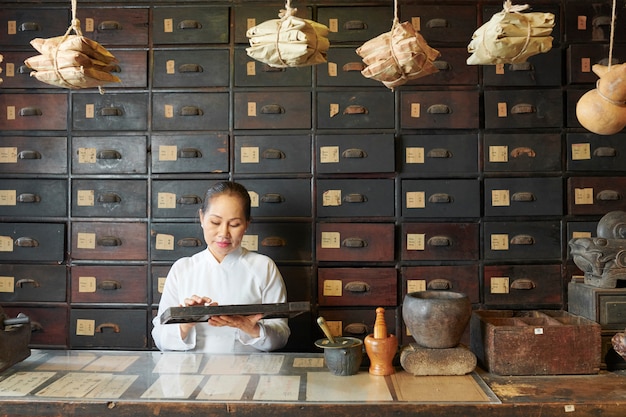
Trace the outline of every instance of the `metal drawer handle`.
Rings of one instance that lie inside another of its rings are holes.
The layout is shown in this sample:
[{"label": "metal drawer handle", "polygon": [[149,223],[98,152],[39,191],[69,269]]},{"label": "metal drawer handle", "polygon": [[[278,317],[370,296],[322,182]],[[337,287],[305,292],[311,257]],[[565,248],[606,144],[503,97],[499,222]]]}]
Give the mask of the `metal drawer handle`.
[{"label": "metal drawer handle", "polygon": [[516,192],[511,196],[511,200],[517,202],[529,202],[536,201],[536,199],[533,193],[531,192]]},{"label": "metal drawer handle", "polygon": [[535,283],[531,280],[526,278],[521,278],[523,279],[517,279],[512,282],[510,286],[511,289],[522,290],[531,290],[535,288],[536,287]]},{"label": "metal drawer handle", "polygon": [[266,64],[263,64],[262,69],[262,71],[267,73],[284,72],[286,71],[286,68],[280,67],[273,67]]},{"label": "metal drawer handle", "polygon": [[110,64],[107,66],[107,70],[110,72],[115,73],[120,73],[122,72],[122,68],[119,65],[115,64]]},{"label": "metal drawer handle", "polygon": [[427,112],[429,114],[451,114],[452,110],[447,105],[443,104],[435,104],[428,107]]},{"label": "metal drawer handle", "polygon": [[22,32],[35,31],[39,31],[41,30],[39,24],[35,22],[23,22],[19,27],[19,31]]},{"label": "metal drawer handle", "polygon": [[286,200],[285,199],[281,194],[277,193],[268,193],[261,196],[261,202],[266,203],[282,203]]},{"label": "metal drawer handle", "polygon": [[41,200],[40,196],[32,193],[22,193],[16,198],[17,202],[22,203],[39,203]]},{"label": "metal drawer handle", "polygon": [[509,65],[509,69],[512,71],[530,71],[534,70],[534,68],[532,64],[528,62],[525,62],[521,63],[514,63]]},{"label": "metal drawer handle", "polygon": [[111,247],[117,247],[122,245],[122,240],[114,236],[106,236],[101,238],[97,239],[97,242],[98,246]]},{"label": "metal drawer handle", "polygon": [[343,202],[348,203],[363,203],[367,202],[367,197],[364,195],[357,193],[351,193],[347,195],[343,198]]},{"label": "metal drawer handle", "polygon": [[363,323],[351,323],[346,326],[345,327],[343,331],[345,334],[360,335],[365,335],[369,333],[370,333],[368,327],[368,326]]},{"label": "metal drawer handle", "polygon": [[180,111],[179,114],[181,116],[201,116],[203,115],[203,111],[199,108],[195,106],[183,106]]},{"label": "metal drawer handle", "polygon": [[367,29],[367,25],[365,22],[357,20],[352,20],[344,23],[344,29],[349,30],[363,30]]},{"label": "metal drawer handle", "polygon": [[40,153],[36,151],[28,150],[24,150],[19,153],[18,156],[19,159],[25,159],[29,160],[36,159],[41,159],[42,157]]},{"label": "metal drawer handle", "polygon": [[516,235],[511,239],[510,243],[513,245],[532,245],[536,242],[535,241],[533,237],[529,235]]},{"label": "metal drawer handle", "polygon": [[118,194],[114,193],[105,193],[98,196],[97,202],[103,204],[116,204],[121,203],[122,199]]},{"label": "metal drawer handle", "polygon": [[360,72],[365,69],[365,64],[361,62],[349,62],[345,64],[344,64],[342,68],[343,72],[349,72],[356,71]]},{"label": "metal drawer handle", "polygon": [[100,110],[100,116],[107,117],[114,117],[123,116],[123,112],[120,108],[114,107],[105,107]]},{"label": "metal drawer handle", "polygon": [[22,74],[30,74],[33,70],[25,65],[20,65],[17,70],[17,73]]},{"label": "metal drawer handle", "polygon": [[182,148],[179,152],[178,154],[179,158],[200,158],[202,157],[202,153],[200,150],[193,148]]},{"label": "metal drawer handle", "polygon": [[350,105],[344,110],[343,114],[346,115],[356,115],[369,114],[369,112],[367,108],[363,106],[359,105]]},{"label": "metal drawer handle", "polygon": [[451,243],[451,239],[445,236],[434,236],[430,238],[429,238],[427,242],[428,245],[434,247],[448,247],[452,245]]},{"label": "metal drawer handle", "polygon": [[357,293],[363,293],[370,292],[370,286],[368,283],[361,281],[354,281],[347,283],[344,287],[345,290],[350,292]]},{"label": "metal drawer handle", "polygon": [[96,332],[100,333],[104,333],[105,328],[106,329],[112,329],[114,333],[119,333],[120,329],[119,325],[112,323],[104,323],[99,325],[98,325],[95,330]]},{"label": "metal drawer handle", "polygon": [[21,108],[19,112],[19,115],[23,117],[41,116],[43,115],[42,111],[38,108],[34,107],[24,107],[26,108]]},{"label": "metal drawer handle", "polygon": [[445,28],[449,27],[449,24],[447,20],[443,18],[433,18],[435,19],[431,19],[426,23],[427,28]]},{"label": "metal drawer handle", "polygon": [[285,109],[281,106],[277,104],[269,104],[271,105],[266,105],[261,108],[261,114],[283,114],[285,113]]},{"label": "metal drawer handle", "polygon": [[432,195],[431,195],[428,200],[429,203],[434,203],[438,204],[441,203],[447,204],[452,202],[452,198],[449,194],[443,193],[436,193]]},{"label": "metal drawer handle", "polygon": [[598,147],[598,148],[594,150],[593,155],[599,157],[615,157],[617,156],[617,152],[615,148],[611,147]]},{"label": "metal drawer handle", "polygon": [[280,150],[274,149],[268,149],[263,152],[262,157],[265,159],[285,159],[286,157],[285,153]]},{"label": "metal drawer handle", "polygon": [[121,160],[122,156],[118,151],[114,150],[102,150],[97,153],[96,157],[97,159],[110,160]]},{"label": "metal drawer handle", "polygon": [[536,113],[536,107],[530,104],[518,104],[514,106],[513,106],[511,110],[511,114],[521,114]]},{"label": "metal drawer handle", "polygon": [[435,279],[431,281],[430,281],[427,286],[428,289],[437,290],[451,290],[453,286],[451,281],[444,279]]},{"label": "metal drawer handle", "polygon": [[521,156],[525,156],[529,157],[534,158],[536,155],[535,151],[531,148],[527,147],[516,147],[510,152],[510,156],[513,158],[517,158]]},{"label": "metal drawer handle", "polygon": [[367,154],[364,150],[353,148],[350,149],[346,149],[346,150],[342,152],[342,157],[345,158],[349,159],[354,158],[367,158]]},{"label": "metal drawer handle", "polygon": [[36,281],[32,279],[20,279],[15,283],[15,287],[18,288],[22,288],[28,285],[34,288],[39,288],[40,284]]},{"label": "metal drawer handle", "polygon": [[185,196],[181,196],[177,201],[177,204],[186,205],[194,205],[201,204],[202,202],[202,198],[198,196],[194,195],[183,195]]},{"label": "metal drawer handle", "polygon": [[441,60],[435,60],[437,61],[433,61],[433,66],[437,68],[440,71],[450,71],[452,70],[452,66],[449,63],[449,62]]},{"label": "metal drawer handle", "polygon": [[97,285],[98,288],[104,290],[116,290],[122,288],[122,284],[118,281],[112,280],[105,280],[103,281]]},{"label": "metal drawer handle", "polygon": [[608,16],[601,15],[603,16],[597,16],[592,19],[592,26],[595,28],[602,26],[606,26],[610,25],[612,19]]},{"label": "metal drawer handle", "polygon": [[199,239],[195,238],[183,238],[177,241],[177,246],[182,247],[198,247],[202,245],[202,243]]},{"label": "metal drawer handle", "polygon": [[598,201],[616,201],[621,199],[619,192],[612,190],[603,190],[598,193],[598,194],[596,198]]},{"label": "metal drawer handle", "polygon": [[201,65],[197,64],[181,64],[178,69],[179,73],[201,73],[203,72],[203,68]]},{"label": "metal drawer handle", "polygon": [[[604,59],[600,59],[597,63],[604,66],[609,66],[609,59],[607,58],[602,58]],[[620,61],[616,58],[610,59],[611,65],[616,65],[620,63]],[[596,40],[595,38],[594,40]],[[592,36],[593,38],[593,35]]]},{"label": "metal drawer handle", "polygon": [[436,149],[432,149],[427,153],[427,157],[432,158],[450,158],[452,157],[452,153],[448,150],[443,148],[434,148]]},{"label": "metal drawer handle", "polygon": [[202,27],[201,23],[197,21],[193,20],[183,20],[178,24],[178,28],[183,30],[192,29],[201,29]]},{"label": "metal drawer handle", "polygon": [[36,321],[32,321],[32,319],[30,323],[31,329],[31,333],[39,332],[43,332],[44,330],[42,324]]},{"label": "metal drawer handle", "polygon": [[122,26],[119,22],[115,21],[102,21],[98,26],[98,30],[104,31],[113,30],[121,30]]},{"label": "metal drawer handle", "polygon": [[15,240],[15,246],[19,247],[28,248],[35,248],[39,246],[39,242],[36,239],[28,237],[19,237],[19,238]]},{"label": "metal drawer handle", "polygon": [[342,241],[342,246],[348,248],[364,248],[368,246],[366,241],[360,238],[354,237],[350,237],[352,238],[346,238],[346,239]]},{"label": "metal drawer handle", "polygon": [[263,239],[261,243],[262,247],[283,247],[287,245],[287,244],[286,240],[280,237],[272,236]]}]

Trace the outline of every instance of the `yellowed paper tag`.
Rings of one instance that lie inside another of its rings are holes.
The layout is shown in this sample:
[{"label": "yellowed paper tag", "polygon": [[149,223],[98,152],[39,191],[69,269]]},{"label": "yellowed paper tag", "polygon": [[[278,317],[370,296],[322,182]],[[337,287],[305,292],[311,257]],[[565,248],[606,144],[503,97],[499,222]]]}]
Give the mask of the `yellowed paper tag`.
[{"label": "yellowed paper tag", "polygon": [[503,102],[499,102],[497,105],[497,115],[499,118],[503,118],[508,116],[508,112],[507,103]]},{"label": "yellowed paper tag", "polygon": [[17,147],[1,147],[0,150],[0,163],[17,163],[17,157],[18,153],[17,151]]},{"label": "yellowed paper tag", "polygon": [[94,202],[95,196],[94,190],[77,190],[77,205],[80,206],[94,206]]},{"label": "yellowed paper tag", "polygon": [[177,159],[177,146],[173,145],[160,145],[158,151],[158,155],[159,161],[176,161]]},{"label": "yellowed paper tag", "polygon": [[15,285],[15,281],[14,277],[10,276],[0,276],[0,293],[14,293]]},{"label": "yellowed paper tag", "polygon": [[243,236],[241,245],[248,250],[251,251],[257,252],[259,248],[259,246],[258,239],[259,239],[258,235],[245,235]]},{"label": "yellowed paper tag", "polygon": [[256,26],[256,19],[254,18],[247,18],[246,22],[247,28],[248,29],[252,28],[252,27]]},{"label": "yellowed paper tag", "polygon": [[339,163],[339,146],[321,146],[320,149],[320,163]]},{"label": "yellowed paper tag", "polygon": [[157,280],[157,292],[162,295],[164,287],[166,281],[166,277],[158,277]]},{"label": "yellowed paper tag", "polygon": [[13,20],[11,20],[7,22],[7,33],[10,35],[15,35],[17,32],[17,22]]},{"label": "yellowed paper tag", "polygon": [[592,232],[578,231],[577,232],[573,232],[571,238],[575,239],[576,238],[591,238],[592,236]]},{"label": "yellowed paper tag", "polygon": [[407,236],[407,250],[412,251],[423,251],[425,248],[425,234],[409,233]]},{"label": "yellowed paper tag", "polygon": [[509,294],[509,277],[492,277],[490,280],[490,294]]},{"label": "yellowed paper tag", "polygon": [[80,276],[78,280],[79,287],[78,290],[79,293],[94,293],[96,292],[97,284],[96,277],[94,277]]},{"label": "yellowed paper tag", "polygon": [[96,234],[94,233],[86,233],[82,232],[77,234],[77,248],[82,249],[95,249],[96,245]]},{"label": "yellowed paper tag", "polygon": [[491,190],[491,201],[493,207],[499,207],[510,206],[510,190]]},{"label": "yellowed paper tag", "polygon": [[406,192],[406,202],[407,208],[425,208],[426,204],[425,203],[425,192],[421,191],[415,191],[411,192]]},{"label": "yellowed paper tag", "polygon": [[574,191],[574,199],[575,205],[590,205],[594,203],[594,192],[593,188],[576,188]]},{"label": "yellowed paper tag", "polygon": [[340,111],[339,104],[335,103],[331,103],[329,107],[329,117],[332,118],[339,114],[339,109]]},{"label": "yellowed paper tag", "polygon": [[7,62],[5,68],[5,76],[8,78],[14,77],[15,75],[15,65],[16,64]]},{"label": "yellowed paper tag", "polygon": [[423,147],[406,147],[406,157],[405,159],[407,164],[423,164],[425,161],[425,152]]},{"label": "yellowed paper tag", "polygon": [[95,336],[95,320],[81,319],[77,319],[76,324],[76,336]]},{"label": "yellowed paper tag", "polygon": [[587,73],[591,72],[591,62],[590,58],[586,57],[585,58],[581,58],[581,72],[583,73]]},{"label": "yellowed paper tag", "polygon": [[9,236],[0,236],[0,252],[13,252],[14,244],[14,243],[13,239]]},{"label": "yellowed paper tag", "polygon": [[331,206],[341,206],[341,190],[327,190],[323,192],[323,196],[322,203],[324,207]]},{"label": "yellowed paper tag", "polygon": [[422,31],[421,30],[421,17],[419,16],[413,16],[411,19],[411,23],[416,32]]},{"label": "yellowed paper tag", "polygon": [[413,118],[419,118],[421,115],[421,104],[419,103],[411,103],[410,110],[410,117]]},{"label": "yellowed paper tag", "polygon": [[419,280],[414,279],[410,279],[408,280],[407,281],[407,293],[418,292],[425,291],[427,287],[426,286],[426,280],[419,279]]},{"label": "yellowed paper tag", "polygon": [[336,336],[342,336],[343,332],[343,328],[342,321],[338,321],[328,320],[326,322],[330,331],[331,335]]},{"label": "yellowed paper tag", "polygon": [[176,64],[175,60],[171,59],[170,59],[166,61],[166,74],[171,75],[175,74],[176,72]]},{"label": "yellowed paper tag", "polygon": [[576,144],[572,144],[571,148],[572,156],[572,160],[591,160],[591,149],[589,143],[578,143]]},{"label": "yellowed paper tag", "polygon": [[6,116],[7,114],[7,120],[15,120],[16,118],[16,110],[15,106],[13,106],[9,105],[8,107],[7,105],[7,111]]},{"label": "yellowed paper tag", "polygon": [[95,27],[95,23],[93,18],[85,18],[84,21],[84,30],[87,32],[94,32]]},{"label": "yellowed paper tag", "polygon": [[341,234],[338,232],[321,232],[321,247],[325,249],[337,249],[341,248]]},{"label": "yellowed paper tag", "polygon": [[174,118],[174,106],[170,104],[165,104],[164,107],[164,117],[169,119]]},{"label": "yellowed paper tag", "polygon": [[79,148],[78,151],[78,160],[79,164],[91,164],[96,163],[96,158],[97,152],[96,148]]},{"label": "yellowed paper tag", "polygon": [[508,162],[508,146],[489,146],[489,162],[495,163],[504,162]]},{"label": "yellowed paper tag", "polygon": [[498,75],[504,75],[505,71],[505,65],[502,63],[497,63],[495,66],[495,73]]},{"label": "yellowed paper tag", "polygon": [[256,117],[257,115],[257,103],[255,102],[248,102],[247,105],[247,115],[250,117]]},{"label": "yellowed paper tag", "polygon": [[338,19],[336,18],[331,18],[329,19],[329,23],[328,25],[329,31],[334,33],[338,32]]},{"label": "yellowed paper tag", "polygon": [[329,296],[341,297],[342,295],[343,284],[341,280],[324,280],[323,285],[323,296]]},{"label": "yellowed paper tag", "polygon": [[336,63],[332,62],[328,62],[327,66],[328,72],[328,76],[333,77],[337,77],[338,75],[338,67]]},{"label": "yellowed paper tag", "polygon": [[492,234],[490,238],[490,246],[491,250],[509,250],[509,239],[508,234]]},{"label": "yellowed paper tag", "polygon": [[172,33],[174,30],[174,26],[173,19],[171,18],[165,18],[163,22],[163,28],[165,33]]},{"label": "yellowed paper tag", "polygon": [[241,163],[259,163],[260,159],[260,154],[259,147],[241,147]]},{"label": "yellowed paper tag", "polygon": [[256,208],[260,206],[260,200],[259,195],[257,192],[253,191],[248,191],[248,193],[250,197],[251,203],[251,207],[252,207]]},{"label": "yellowed paper tag", "polygon": [[156,235],[155,248],[158,250],[166,250],[170,251],[174,250],[174,246],[175,240],[174,236],[169,234],[164,234],[160,233]]},{"label": "yellowed paper tag", "polygon": [[93,104],[86,104],[85,107],[85,117],[88,119],[93,119],[95,116],[95,105]]},{"label": "yellowed paper tag", "polygon": [[256,65],[255,61],[248,61],[246,65],[246,72],[247,76],[255,76],[256,74]]},{"label": "yellowed paper tag", "polygon": [[0,206],[16,206],[17,204],[16,197],[17,199],[16,190],[0,190]]},{"label": "yellowed paper tag", "polygon": [[176,209],[176,194],[167,192],[159,192],[157,195],[157,207],[160,209]]}]

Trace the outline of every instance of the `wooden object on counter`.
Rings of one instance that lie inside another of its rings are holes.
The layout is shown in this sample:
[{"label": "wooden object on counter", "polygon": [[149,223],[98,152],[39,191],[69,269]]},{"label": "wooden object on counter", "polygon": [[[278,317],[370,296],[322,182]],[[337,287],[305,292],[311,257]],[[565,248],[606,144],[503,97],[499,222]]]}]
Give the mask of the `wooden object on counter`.
[{"label": "wooden object on counter", "polygon": [[416,376],[422,376],[445,375],[449,376],[456,375],[464,375],[473,371],[476,367],[477,359],[475,355],[467,348],[461,345],[451,348],[426,348],[414,343],[412,343],[403,348],[400,354],[400,362],[402,367],[408,372]]},{"label": "wooden object on counter", "polygon": [[396,354],[398,346],[398,339],[392,334],[387,334],[387,328],[384,316],[385,309],[379,306],[376,310],[376,317],[373,334],[367,335],[364,341],[366,352],[370,360],[369,374],[382,376],[394,374],[395,370],[393,364],[393,360]]}]

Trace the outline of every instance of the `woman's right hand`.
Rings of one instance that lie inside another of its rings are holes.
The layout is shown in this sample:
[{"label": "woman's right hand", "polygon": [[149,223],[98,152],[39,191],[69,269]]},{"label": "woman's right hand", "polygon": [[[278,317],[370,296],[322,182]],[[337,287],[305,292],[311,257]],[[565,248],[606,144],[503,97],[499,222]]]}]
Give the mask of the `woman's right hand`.
[{"label": "woman's right hand", "polygon": [[[210,297],[204,296],[193,295],[184,299],[184,304],[179,305],[182,307],[202,305],[200,306],[213,306],[217,305],[217,302],[214,302]],[[179,324],[180,333],[182,340],[185,340],[190,330],[194,327],[196,323],[192,322],[193,323],[183,323]]]}]

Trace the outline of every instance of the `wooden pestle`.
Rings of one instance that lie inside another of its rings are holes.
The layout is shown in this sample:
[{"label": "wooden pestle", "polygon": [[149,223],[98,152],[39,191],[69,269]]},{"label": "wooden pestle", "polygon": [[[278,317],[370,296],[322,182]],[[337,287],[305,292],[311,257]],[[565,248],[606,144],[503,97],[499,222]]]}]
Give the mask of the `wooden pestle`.
[{"label": "wooden pestle", "polygon": [[376,310],[376,316],[373,334],[368,335],[364,340],[366,351],[370,359],[370,363],[369,374],[383,376],[393,374],[395,370],[392,362],[397,351],[398,343],[397,338],[393,335],[388,334],[384,315],[385,309],[379,306]]}]

